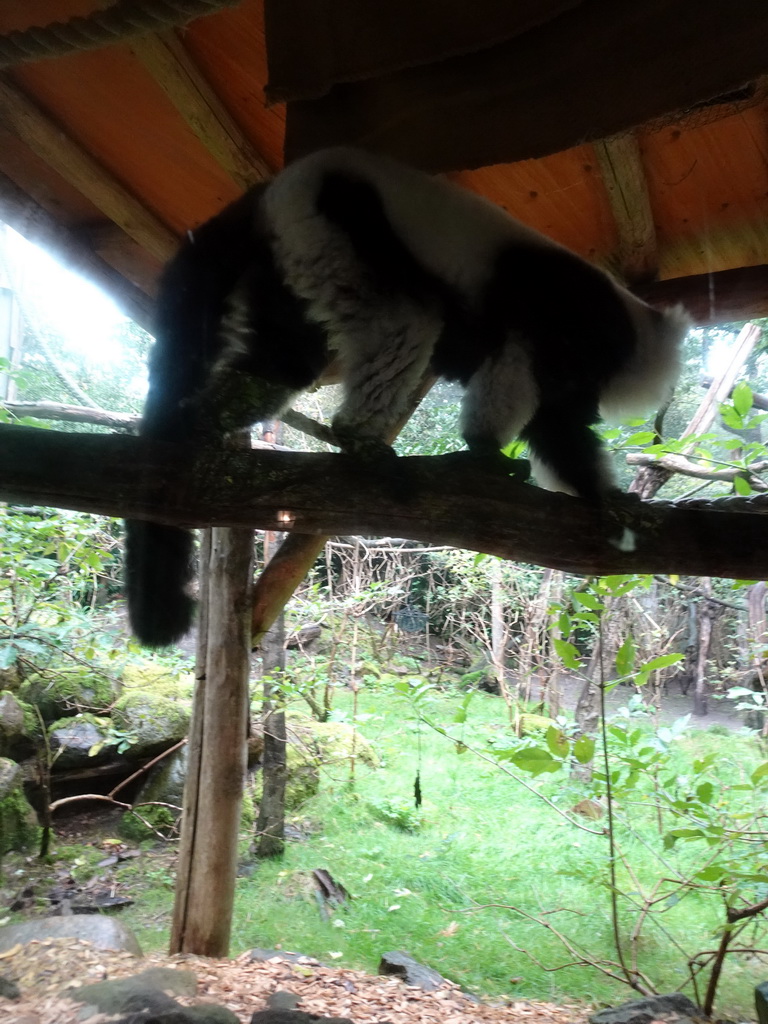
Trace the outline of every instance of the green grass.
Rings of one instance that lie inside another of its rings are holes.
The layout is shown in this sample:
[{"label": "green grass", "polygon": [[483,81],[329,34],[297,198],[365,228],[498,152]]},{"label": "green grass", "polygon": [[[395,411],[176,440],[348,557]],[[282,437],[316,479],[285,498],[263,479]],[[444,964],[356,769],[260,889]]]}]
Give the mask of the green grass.
[{"label": "green grass", "polygon": [[[360,711],[372,715],[360,728],[381,754],[383,766],[375,771],[358,765],[351,788],[347,764],[326,770],[321,793],[303,808],[298,820],[311,830],[308,840],[289,844],[283,861],[259,863],[253,875],[238,880],[231,950],[234,955],[252,946],[280,947],[375,972],[382,951],[402,949],[480,995],[612,1003],[633,997],[629,989],[584,966],[551,970],[573,960],[552,933],[509,908],[478,909],[483,904],[503,904],[546,921],[595,957],[616,960],[607,890],[607,839],[575,828],[520,785],[423,725],[417,726],[404,701],[371,691],[361,694]],[[689,954],[712,948],[721,910],[712,898],[695,894],[665,907],[659,919],[666,933],[646,922],[639,943],[640,966],[662,991],[678,989],[686,977],[685,957],[673,947],[679,941]],[[719,1015],[749,1017],[753,1005],[752,988],[766,976],[761,964],[733,958],[727,961],[717,1006]],[[172,891],[151,884],[141,894],[141,905],[123,914],[148,949],[165,943]],[[647,887],[663,870],[647,848],[661,846],[652,813],[638,800],[633,823],[642,838],[621,837],[637,878]],[[722,752],[722,772],[735,777],[763,759],[754,740],[703,734],[683,742],[699,756],[711,750]],[[464,732],[477,745],[505,730],[505,705],[495,697],[477,696]],[[316,899],[310,871],[324,867],[354,898],[324,919]],[[412,806],[414,778],[419,769],[424,800],[419,828],[408,832],[382,820],[381,806]],[[559,774],[533,783],[560,807],[569,808],[584,794]],[[680,844],[664,854],[669,866],[699,863],[707,854],[702,844]],[[459,701],[447,697],[435,701],[433,714],[449,722]],[[627,936],[637,919],[625,906],[621,915],[622,933]],[[620,869],[619,886],[631,892],[635,881]],[[764,925],[750,944],[768,946]],[[344,696],[338,697],[338,708],[347,709]]]}]

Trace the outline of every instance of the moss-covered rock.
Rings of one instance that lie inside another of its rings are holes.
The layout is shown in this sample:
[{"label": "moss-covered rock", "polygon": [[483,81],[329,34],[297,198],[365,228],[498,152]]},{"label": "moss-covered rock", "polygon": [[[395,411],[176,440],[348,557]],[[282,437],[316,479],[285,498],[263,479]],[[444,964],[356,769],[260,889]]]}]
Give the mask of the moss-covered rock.
[{"label": "moss-covered rock", "polygon": [[546,733],[549,728],[556,724],[553,719],[543,715],[529,712],[523,712],[520,716],[520,733],[524,736],[529,736]]},{"label": "moss-covered rock", "polygon": [[179,833],[179,823],[180,813],[171,808],[155,806],[138,806],[135,813],[129,811],[122,815],[119,826],[120,835],[124,838],[135,843],[160,837],[168,839],[177,838]]},{"label": "moss-covered rock", "polygon": [[[122,836],[134,842],[157,838],[159,834],[166,838],[175,838],[178,834],[180,812],[171,807],[150,806],[141,806],[145,801],[162,800],[173,803],[181,809],[183,784],[187,761],[186,754],[186,746],[172,756],[176,763],[172,771],[167,774],[173,789],[166,791],[161,789],[163,781],[162,776],[156,777],[141,793],[136,802],[136,813],[126,812],[121,818],[119,829]],[[243,794],[241,817],[241,830],[250,834],[253,829],[255,818],[253,797],[247,788]]]},{"label": "moss-covered rock", "polygon": [[7,758],[0,757],[0,858],[10,851],[24,851],[38,844],[41,832],[35,813],[27,801],[23,791],[22,773],[19,765]]},{"label": "moss-covered rock", "polygon": [[126,735],[125,755],[130,758],[150,757],[185,737],[188,731],[191,713],[191,701],[148,690],[143,691],[130,689],[124,692],[114,705],[112,716],[114,726]]},{"label": "moss-covered rock", "polygon": [[[287,756],[286,810],[295,810],[318,791],[321,766],[349,760],[354,752],[355,758],[372,767],[378,767],[379,760],[371,744],[347,723],[337,722],[322,723],[302,715],[290,713],[287,717]],[[257,728],[251,742],[251,753],[260,759],[263,748],[263,739]],[[262,789],[261,776],[257,774],[254,781],[254,792],[256,800],[260,799]]]},{"label": "moss-covered rock", "polygon": [[311,721],[310,726],[319,749],[320,757],[323,763],[347,760],[354,756],[363,763],[373,768],[379,767],[379,758],[371,743],[347,722],[321,722]]},{"label": "moss-covered rock", "polygon": [[52,768],[54,772],[90,766],[103,762],[115,754],[116,744],[111,719],[83,713],[70,718],[64,718],[52,723],[48,729],[49,744],[52,756]]},{"label": "moss-covered rock", "polygon": [[104,710],[111,706],[117,694],[116,686],[112,681],[83,666],[70,666],[42,673],[31,674],[20,686],[17,695],[19,699],[38,708],[45,722],[49,723],[67,715],[73,716],[83,709],[92,712]]},{"label": "moss-covered rock", "polygon": [[127,665],[124,669],[122,679],[125,692],[139,691],[144,692],[150,691],[156,694],[191,700],[194,688],[194,673],[183,673],[173,672],[157,662],[150,661]]},{"label": "moss-covered rock", "polygon": [[18,761],[23,760],[33,754],[41,737],[38,722],[31,707],[18,699],[14,694],[4,689],[0,694],[0,755]]}]

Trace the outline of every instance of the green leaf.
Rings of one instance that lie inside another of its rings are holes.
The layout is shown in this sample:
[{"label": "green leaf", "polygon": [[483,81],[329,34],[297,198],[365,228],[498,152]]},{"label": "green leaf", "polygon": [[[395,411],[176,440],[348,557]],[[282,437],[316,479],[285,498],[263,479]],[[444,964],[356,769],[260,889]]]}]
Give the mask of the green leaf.
[{"label": "green leaf", "polygon": [[554,638],[553,643],[557,655],[566,667],[576,670],[580,670],[581,664],[576,647],[569,641]]},{"label": "green leaf", "polygon": [[653,431],[638,431],[626,439],[625,445],[642,446],[648,445],[653,442],[656,436]]},{"label": "green leaf", "polygon": [[9,644],[0,646],[0,669],[7,669],[14,665],[18,659],[18,651],[16,647]]},{"label": "green leaf", "polygon": [[748,496],[752,494],[753,490],[748,480],[742,475],[739,474],[734,477],[733,484],[735,492],[740,495],[744,496]]},{"label": "green leaf", "polygon": [[741,381],[734,388],[731,396],[731,400],[736,411],[743,417],[748,413],[753,404],[753,393],[747,382]]},{"label": "green leaf", "polygon": [[729,428],[737,430],[743,429],[744,425],[743,417],[739,414],[737,410],[730,405],[725,404],[721,404],[719,411],[724,425]]},{"label": "green leaf", "polygon": [[704,782],[698,786],[696,791],[698,799],[704,804],[710,804],[714,795],[714,785],[710,782]]},{"label": "green leaf", "polygon": [[532,747],[518,751],[511,759],[518,768],[535,776],[547,772],[553,772],[559,770],[561,766],[560,762],[555,760],[549,752],[540,748]]},{"label": "green leaf", "polygon": [[714,863],[706,866],[696,873],[695,877],[706,882],[716,882],[720,880],[725,873],[724,866]]},{"label": "green leaf", "polygon": [[547,729],[546,736],[547,745],[550,751],[554,756],[562,759],[567,756],[569,749],[569,745],[567,740],[561,730],[556,726],[551,726]]},{"label": "green leaf", "polygon": [[762,779],[768,776],[768,762],[764,762],[756,768],[751,775],[751,780],[753,784],[755,784]]},{"label": "green leaf", "polygon": [[632,672],[635,660],[635,645],[631,633],[622,644],[618,650],[616,656],[616,668],[619,675],[627,675]]},{"label": "green leaf", "polygon": [[649,672],[676,664],[683,660],[684,655],[680,653],[673,653],[675,654],[662,655],[652,659],[642,665],[640,669],[644,672]]},{"label": "green leaf", "polygon": [[594,611],[603,611],[604,605],[596,595],[589,591],[573,591],[573,597],[575,602],[580,605]]},{"label": "green leaf", "polygon": [[582,735],[576,741],[573,746],[573,755],[580,764],[588,764],[594,758],[595,744],[595,740],[589,736]]},{"label": "green leaf", "polygon": [[676,664],[684,660],[684,655],[680,653],[664,655],[652,659],[639,667],[635,681],[637,685],[641,686],[646,683],[651,672],[663,668]]}]

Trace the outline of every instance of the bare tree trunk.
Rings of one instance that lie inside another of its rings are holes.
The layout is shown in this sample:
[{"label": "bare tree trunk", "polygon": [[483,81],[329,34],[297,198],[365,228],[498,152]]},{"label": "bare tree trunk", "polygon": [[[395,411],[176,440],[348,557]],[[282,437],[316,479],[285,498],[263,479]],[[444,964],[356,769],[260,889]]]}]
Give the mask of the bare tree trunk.
[{"label": "bare tree trunk", "polygon": [[511,712],[512,700],[507,686],[505,656],[507,638],[507,632],[505,624],[504,603],[504,595],[501,583],[501,565],[498,559],[494,559],[491,570],[491,661],[500,693]]},{"label": "bare tree trunk", "polygon": [[185,788],[181,862],[178,874],[170,952],[188,952],[209,956],[227,956],[234,899],[243,782],[246,769],[246,741],[248,717],[248,681],[250,662],[250,632],[248,628],[252,570],[253,530],[241,528],[214,528],[211,532],[207,610],[201,623],[198,657],[198,680],[192,732],[192,747]]},{"label": "bare tree trunk", "polygon": [[[594,737],[597,731],[600,718],[599,685],[587,676],[583,681],[582,687],[575,707],[574,716],[577,727],[575,739],[585,735]],[[593,772],[593,762],[575,764],[572,771],[574,777],[588,783],[591,779]],[[596,647],[600,644],[598,640]]]},{"label": "bare tree trunk", "polygon": [[713,608],[711,602],[707,599],[712,593],[711,577],[702,577],[701,582],[702,598],[698,605],[697,617],[698,621],[698,638],[696,660],[693,712],[695,716],[704,716],[708,713],[705,689],[706,685],[706,664],[709,653],[712,631]]},{"label": "bare tree trunk", "polygon": [[564,574],[557,570],[551,570],[551,576],[547,607],[547,614],[549,619],[548,636],[549,646],[547,654],[546,665],[551,666],[541,687],[541,698],[547,714],[554,719],[560,713],[561,707],[562,692],[560,683],[561,671],[559,659],[553,658],[554,640],[563,639],[559,625],[559,618],[560,614],[558,606],[561,602],[564,583]]},{"label": "bare tree trunk", "polygon": [[762,653],[766,646],[767,634],[765,601],[766,591],[766,582],[757,582],[748,588],[748,632],[749,658],[751,667],[756,667],[762,664],[765,659]]},{"label": "bare tree trunk", "polygon": [[285,616],[283,610],[265,636],[261,646],[262,652],[262,671],[264,678],[264,739],[262,765],[262,795],[256,826],[257,841],[255,851],[259,858],[277,858],[284,854],[285,808],[285,792],[287,776],[286,722],[282,701],[275,696],[272,680],[285,669]]},{"label": "bare tree trunk", "polygon": [[517,665],[520,689],[525,700],[530,700],[534,672],[542,667],[542,662],[546,665],[545,643],[553,570],[546,567],[542,573],[539,589],[535,598],[528,603],[523,642],[520,648]]}]

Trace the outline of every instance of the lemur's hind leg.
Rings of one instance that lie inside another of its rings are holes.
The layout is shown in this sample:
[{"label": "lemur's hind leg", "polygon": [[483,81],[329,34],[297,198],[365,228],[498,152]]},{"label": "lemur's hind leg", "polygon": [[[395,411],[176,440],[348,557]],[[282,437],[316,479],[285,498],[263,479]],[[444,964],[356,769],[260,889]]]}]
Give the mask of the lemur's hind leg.
[{"label": "lemur's hind leg", "polygon": [[502,455],[501,449],[522,433],[524,427],[533,417],[539,401],[539,396],[527,354],[522,347],[510,338],[498,354],[485,360],[469,380],[462,403],[461,430],[473,459],[482,460],[491,470],[512,474],[524,481],[530,475],[530,464],[524,459],[511,460]]},{"label": "lemur's hind leg", "polygon": [[254,423],[277,416],[290,406],[298,390],[272,383],[245,371],[229,366],[223,366],[213,374],[206,388],[189,401],[189,413],[193,434],[204,441],[215,442],[232,432],[249,427]]},{"label": "lemur's hind leg", "polygon": [[597,421],[596,400],[572,397],[566,409],[563,404],[553,401],[542,403],[521,435],[529,442],[535,474],[540,485],[551,490],[558,490],[579,496],[594,504],[601,504],[616,488],[614,473],[604,446],[592,427]]},{"label": "lemur's hind leg", "polygon": [[413,397],[429,365],[432,351],[440,332],[441,324],[435,314],[406,300],[378,304],[369,297],[356,320],[344,324],[343,331],[335,334],[343,370],[344,398],[333,418],[332,427],[343,449],[357,454],[372,455],[390,452],[387,440],[411,410]]}]

